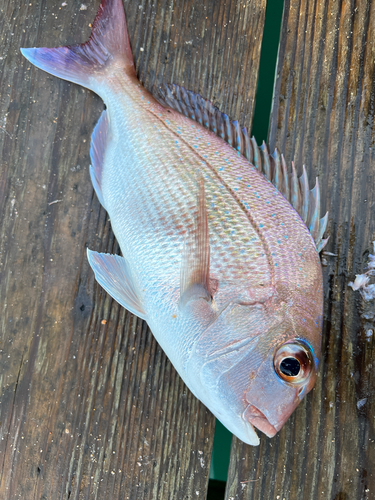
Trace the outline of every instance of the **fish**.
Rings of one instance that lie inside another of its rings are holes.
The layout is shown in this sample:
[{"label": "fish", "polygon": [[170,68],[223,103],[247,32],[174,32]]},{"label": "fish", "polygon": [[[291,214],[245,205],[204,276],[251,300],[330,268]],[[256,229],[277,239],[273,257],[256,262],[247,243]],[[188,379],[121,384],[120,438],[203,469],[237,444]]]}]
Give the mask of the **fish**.
[{"label": "fish", "polygon": [[235,435],[246,444],[259,445],[258,429],[271,438],[279,431],[303,398],[314,387],[321,353],[323,306],[323,284],[319,252],[327,240],[323,238],[327,223],[327,214],[320,219],[319,183],[310,191],[305,170],[299,179],[293,164],[291,174],[287,170],[285,161],[278,151],[269,154],[265,143],[259,149],[254,138],[207,100],[191,91],[172,84],[163,85],[153,96],[137,80],[122,0],[103,0],[97,13],[89,40],[83,44],[53,48],[21,48],[23,55],[37,67],[53,75],[86,87],[100,96],[106,106],[92,134],[90,177],[99,201],[109,214],[113,230],[121,249],[121,256],[87,251],[88,260],[99,284],[122,306],[147,322],[156,339],[190,390]]}]

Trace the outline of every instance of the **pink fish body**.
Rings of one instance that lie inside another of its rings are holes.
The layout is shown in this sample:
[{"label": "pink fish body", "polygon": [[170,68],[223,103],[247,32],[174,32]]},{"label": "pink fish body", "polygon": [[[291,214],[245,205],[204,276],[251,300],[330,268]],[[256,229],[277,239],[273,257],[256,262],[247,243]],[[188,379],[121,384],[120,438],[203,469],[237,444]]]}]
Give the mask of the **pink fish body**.
[{"label": "pink fish body", "polygon": [[[88,251],[88,257],[98,282],[124,307],[147,321],[156,338],[189,388],[215,415],[225,426],[244,442],[255,445],[260,443],[253,426],[272,436],[279,430],[304,396],[314,385],[320,355],[323,301],[321,264],[314,240],[300,216],[278,190],[238,151],[207,128],[159,102],[141,86],[136,77],[121,0],[104,0],[99,9],[90,39],[86,44],[52,49],[23,49],[23,53],[32,63],[50,73],[87,87],[102,97],[106,106],[92,136],[91,155],[91,178],[98,197],[109,214],[123,257]],[[208,107],[208,120],[214,119]]]}]

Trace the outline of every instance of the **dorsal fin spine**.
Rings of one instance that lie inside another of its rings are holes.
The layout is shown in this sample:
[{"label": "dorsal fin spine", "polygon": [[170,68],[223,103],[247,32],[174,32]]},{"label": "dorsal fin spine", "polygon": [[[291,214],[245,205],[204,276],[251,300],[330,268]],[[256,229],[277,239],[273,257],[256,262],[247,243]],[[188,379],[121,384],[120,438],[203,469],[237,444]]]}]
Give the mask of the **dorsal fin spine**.
[{"label": "dorsal fin spine", "polygon": [[245,142],[244,149],[244,155],[250,163],[253,163],[253,159],[251,142],[246,127],[243,129],[244,139],[244,144]]},{"label": "dorsal fin spine", "polygon": [[290,181],[291,187],[291,196],[290,194],[292,206],[296,209],[297,212],[300,212],[301,205],[300,196],[300,191],[298,182],[298,178],[294,164],[294,162],[292,162],[292,172]]},{"label": "dorsal fin spine", "polygon": [[311,194],[315,202],[312,208],[312,213],[310,219],[310,224],[309,228],[314,239],[318,234],[319,230],[320,212],[320,195],[319,182],[317,177],[316,179],[316,183],[315,187],[311,190]]},{"label": "dorsal fin spine", "polygon": [[317,235],[317,241],[318,241],[322,240],[324,233],[325,233],[328,221],[328,210],[325,215],[319,221],[319,231]]},{"label": "dorsal fin spine", "polygon": [[242,155],[244,152],[244,140],[242,132],[239,124],[238,121],[233,121],[233,123],[235,130],[235,142],[237,151],[239,151]]},{"label": "dorsal fin spine", "polygon": [[260,148],[262,154],[263,162],[263,171],[267,179],[271,179],[272,175],[271,171],[271,167],[269,158],[269,154],[268,149],[264,141],[263,142]]},{"label": "dorsal fin spine", "polygon": [[308,210],[309,192],[309,188],[307,175],[306,170],[304,164],[303,166],[303,172],[300,178],[299,179],[301,188],[302,198],[302,203],[301,210],[300,214],[302,219],[306,224],[307,222]]},{"label": "dorsal fin spine", "polygon": [[260,153],[259,148],[257,144],[254,136],[252,136],[251,141],[253,153],[253,164],[257,169],[260,172],[262,172],[262,165],[260,157]]},{"label": "dorsal fin spine", "polygon": [[282,184],[283,188],[282,193],[284,196],[288,201],[290,200],[289,183],[287,168],[284,156],[285,155],[281,154],[282,178]]},{"label": "dorsal fin spine", "polygon": [[271,180],[274,186],[281,192],[281,176],[280,159],[278,153],[279,152],[275,149],[271,156],[273,167],[273,175]]},{"label": "dorsal fin spine", "polygon": [[228,115],[224,114],[223,113],[224,125],[224,129],[226,141],[227,141],[232,147],[234,143],[233,138],[233,134],[231,122],[229,119]]}]

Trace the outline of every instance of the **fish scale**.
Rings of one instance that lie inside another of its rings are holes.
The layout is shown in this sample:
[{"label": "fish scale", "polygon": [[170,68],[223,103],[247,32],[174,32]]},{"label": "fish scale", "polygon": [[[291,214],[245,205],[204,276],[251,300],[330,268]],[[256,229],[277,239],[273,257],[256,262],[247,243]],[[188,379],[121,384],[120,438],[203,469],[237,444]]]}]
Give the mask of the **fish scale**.
[{"label": "fish scale", "polygon": [[[94,23],[91,37],[85,44],[51,49],[23,49],[23,54],[37,66],[55,75],[85,86],[102,97],[107,107],[92,135],[90,176],[99,199],[107,211],[123,257],[88,250],[88,259],[98,281],[120,304],[147,321],[154,335],[191,391],[238,437],[249,444],[259,444],[254,426],[272,437],[282,426],[303,397],[314,385],[320,356],[323,300],[321,266],[314,240],[301,218],[286,199],[291,198],[312,228],[320,247],[327,217],[319,220],[319,189],[308,190],[305,171],[299,182],[294,169],[290,188],[284,160],[275,154],[268,157],[265,145],[259,151],[246,132],[202,98],[177,86],[167,87],[168,93],[164,103],[157,100],[141,86],[136,77],[121,0],[103,0]],[[309,196],[315,202],[307,215]],[[260,172],[261,157],[267,178]],[[294,369],[285,370],[284,361]],[[219,138],[210,127],[227,140]],[[285,198],[270,180],[280,188]]]},{"label": "fish scale", "polygon": [[[231,261],[231,272],[237,267],[241,274],[248,266],[252,271],[257,270],[256,279],[267,281],[270,269],[265,266],[262,274],[262,257],[268,252],[276,282],[286,282],[308,288],[315,279],[311,275],[312,265],[318,258],[315,247],[310,234],[298,215],[271,184],[265,184],[262,176],[233,150],[226,152],[227,163],[211,144],[215,138],[211,132],[188,120],[181,121],[181,116],[174,113],[166,113],[143,88],[139,87],[133,94],[133,102],[137,102],[136,97],[140,94],[138,105],[142,107],[134,112],[138,117],[142,116],[142,111],[147,110],[151,115],[144,118],[144,122],[152,122],[152,117],[162,122],[170,133],[170,137],[163,136],[163,145],[159,140],[159,132],[152,137],[154,131],[151,126],[143,135],[147,136],[150,143],[144,156],[151,163],[152,158],[159,157],[160,164],[170,166],[168,173],[161,172],[159,166],[153,162],[153,171],[146,169],[145,163],[137,165],[137,174],[144,182],[150,174],[152,187],[166,208],[163,213],[190,214],[186,207],[176,207],[176,199],[189,199],[189,193],[194,192],[194,186],[190,178],[189,188],[182,190],[182,173],[189,172],[192,176],[197,169],[201,170],[206,180],[205,186],[208,204],[208,214],[213,273],[215,268],[215,262],[221,262],[221,258],[215,259],[216,254],[235,252]],[[229,212],[224,219],[217,218],[217,211],[210,207],[210,201],[214,198],[219,201],[222,212]],[[232,234],[228,245],[221,227],[225,220]],[[162,198],[166,188],[176,192],[171,204],[167,204],[168,200]],[[174,161],[178,154],[177,149],[184,154],[185,161],[180,165]],[[217,184],[212,179],[212,172],[227,189],[217,190]],[[181,171],[177,172],[178,184],[172,176],[172,170],[178,170],[179,166]],[[250,247],[243,242],[250,237],[252,245]],[[155,212],[155,207],[149,204],[150,215]],[[178,134],[179,144],[176,149],[175,139]],[[301,266],[297,268],[295,264],[299,259]],[[303,231],[296,231],[297,223]],[[245,252],[241,260],[241,246]],[[302,249],[304,253],[303,259],[299,257]],[[191,229],[187,224],[183,224],[186,230]],[[225,209],[226,202],[230,206],[230,210]],[[173,226],[168,225],[169,230],[173,232]],[[119,110],[119,115],[123,114],[124,110]],[[191,196],[191,205],[195,202]],[[250,281],[250,286],[256,285]],[[159,123],[155,130],[160,128]]]}]

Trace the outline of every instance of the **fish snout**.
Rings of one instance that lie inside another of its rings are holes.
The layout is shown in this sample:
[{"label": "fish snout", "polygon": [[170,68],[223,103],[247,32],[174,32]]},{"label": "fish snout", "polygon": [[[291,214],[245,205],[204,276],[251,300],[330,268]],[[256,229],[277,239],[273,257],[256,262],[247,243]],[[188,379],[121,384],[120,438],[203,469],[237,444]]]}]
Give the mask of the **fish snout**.
[{"label": "fish snout", "polygon": [[275,436],[278,430],[275,426],[271,424],[265,415],[257,408],[253,405],[250,404],[246,409],[243,415],[244,420],[250,423],[254,427],[255,427],[259,430],[265,434],[270,438]]}]

